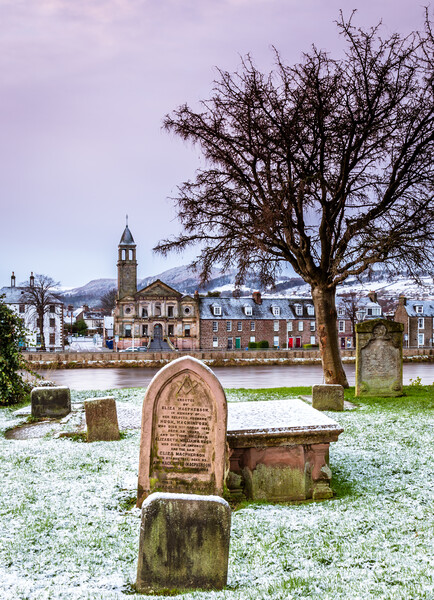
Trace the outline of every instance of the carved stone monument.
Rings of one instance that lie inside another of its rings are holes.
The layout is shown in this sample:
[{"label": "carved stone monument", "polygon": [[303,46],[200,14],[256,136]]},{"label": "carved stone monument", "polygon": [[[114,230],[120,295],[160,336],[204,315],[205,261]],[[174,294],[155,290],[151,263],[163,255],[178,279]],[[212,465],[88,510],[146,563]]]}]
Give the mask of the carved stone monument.
[{"label": "carved stone monument", "polygon": [[226,454],[227,403],[224,391],[219,381],[211,370],[197,359],[187,356],[169,363],[158,372],[151,382],[145,394],[142,411],[137,506],[141,506],[143,501],[150,493],[158,491],[222,495],[223,489]]},{"label": "carved stone monument", "polygon": [[317,384],[312,386],[312,408],[323,411],[325,410],[330,411],[343,411],[344,407],[344,391],[343,386],[335,384]]},{"label": "carved stone monument", "polygon": [[227,580],[230,534],[231,511],[227,502],[220,497],[166,493],[153,493],[143,502],[140,534],[136,589],[140,593],[155,593],[168,591],[195,589],[222,589],[226,584]]},{"label": "carved stone monument", "polygon": [[31,392],[31,413],[34,418],[63,418],[71,412],[71,404],[70,389],[67,387],[35,387]]},{"label": "carved stone monument", "polygon": [[87,430],[87,442],[100,441],[112,441],[119,440],[120,436],[117,416],[116,403],[114,397],[106,397],[102,398],[95,398],[84,401]]},{"label": "carved stone monument", "polygon": [[356,385],[355,392],[356,396],[371,396],[392,397],[402,395],[402,364],[403,324],[383,319],[376,319],[363,322],[356,325]]}]

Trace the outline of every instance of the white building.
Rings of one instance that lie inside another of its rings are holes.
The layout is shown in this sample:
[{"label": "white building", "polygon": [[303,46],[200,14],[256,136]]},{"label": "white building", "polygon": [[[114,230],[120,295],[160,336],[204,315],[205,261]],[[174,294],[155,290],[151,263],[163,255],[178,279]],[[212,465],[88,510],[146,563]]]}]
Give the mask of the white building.
[{"label": "white building", "polygon": [[[1,299],[7,306],[22,318],[27,332],[25,348],[33,351],[40,349],[41,340],[39,319],[33,306],[25,302],[25,288],[16,286],[14,273],[12,273],[10,287],[6,287],[0,288],[0,296],[5,296]],[[53,297],[47,311],[44,316],[43,329],[47,351],[64,350],[63,327],[63,303]],[[33,273],[30,279],[32,282]]]}]

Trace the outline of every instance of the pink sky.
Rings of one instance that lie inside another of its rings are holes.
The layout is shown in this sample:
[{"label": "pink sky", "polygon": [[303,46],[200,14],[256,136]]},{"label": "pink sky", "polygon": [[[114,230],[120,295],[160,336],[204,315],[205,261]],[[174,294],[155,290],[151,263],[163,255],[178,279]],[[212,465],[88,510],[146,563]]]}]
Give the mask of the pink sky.
[{"label": "pink sky", "polygon": [[341,7],[347,15],[357,7],[357,24],[367,26],[383,19],[386,35],[396,30],[404,33],[423,27],[423,2],[411,0],[155,0],[0,0],[0,196],[1,200],[0,287],[9,284],[12,269],[21,282],[33,271],[50,275],[65,286],[79,286],[94,278],[116,276],[116,250],[128,212],[130,227],[138,246],[139,278],[189,261],[189,256],[156,257],[151,250],[158,240],[178,230],[170,197],[182,181],[192,177],[201,160],[197,152],[161,130],[163,116],[183,102],[192,104],[209,95],[217,66],[230,71],[239,67],[240,57],[250,51],[258,66],[268,71],[272,65],[271,45],[276,46],[287,62],[296,62],[311,44],[338,52],[340,42],[334,22]]}]

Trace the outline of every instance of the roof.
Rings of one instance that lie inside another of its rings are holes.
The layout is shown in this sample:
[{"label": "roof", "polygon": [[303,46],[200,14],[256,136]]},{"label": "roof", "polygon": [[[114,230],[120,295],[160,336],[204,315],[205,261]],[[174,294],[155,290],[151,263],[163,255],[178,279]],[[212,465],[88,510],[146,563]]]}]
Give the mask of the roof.
[{"label": "roof", "polygon": [[[227,297],[206,297],[200,299],[200,319],[224,319],[252,320],[259,319],[265,320],[267,319],[274,320],[278,318],[283,319],[313,318],[313,315],[308,315],[305,310],[302,315],[296,315],[292,309],[291,305],[300,304],[304,306],[313,306],[313,302],[305,299],[271,298],[263,298],[261,304],[256,304],[252,298],[244,297],[239,298]],[[221,307],[221,315],[214,315],[213,310],[214,305]],[[273,307],[280,307],[280,315],[274,315],[272,311]],[[251,307],[252,311],[252,315],[246,315],[244,309],[246,306]]]},{"label": "roof", "polygon": [[14,304],[25,303],[22,297],[24,293],[24,289],[19,287],[4,287],[0,289],[0,296],[4,295],[3,301],[7,304]]},{"label": "roof", "polygon": [[[430,317],[434,316],[434,300],[407,300],[405,306],[406,311],[409,317],[423,317],[425,316]],[[423,312],[416,312],[416,306],[423,306]]]},{"label": "roof", "polygon": [[129,229],[128,225],[126,225],[125,229],[122,235],[119,245],[135,245],[135,243],[132,235],[130,230]]}]

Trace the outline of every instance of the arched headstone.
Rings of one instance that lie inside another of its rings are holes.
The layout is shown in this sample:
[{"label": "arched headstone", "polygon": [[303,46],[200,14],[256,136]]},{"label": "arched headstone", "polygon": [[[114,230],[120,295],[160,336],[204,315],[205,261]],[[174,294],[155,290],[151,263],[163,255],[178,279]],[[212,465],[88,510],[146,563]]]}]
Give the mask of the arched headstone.
[{"label": "arched headstone", "polygon": [[222,495],[223,489],[225,466],[227,415],[227,405],[224,391],[218,379],[209,368],[197,359],[187,356],[169,363],[158,372],[151,382],[146,392],[143,404],[142,415],[137,504],[140,508],[143,501],[150,493],[158,491]]}]

